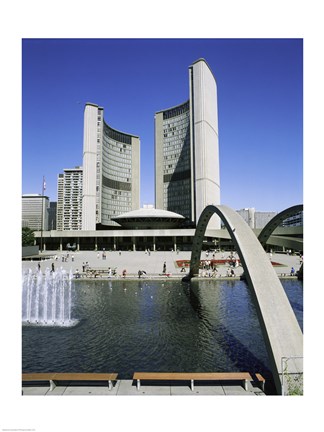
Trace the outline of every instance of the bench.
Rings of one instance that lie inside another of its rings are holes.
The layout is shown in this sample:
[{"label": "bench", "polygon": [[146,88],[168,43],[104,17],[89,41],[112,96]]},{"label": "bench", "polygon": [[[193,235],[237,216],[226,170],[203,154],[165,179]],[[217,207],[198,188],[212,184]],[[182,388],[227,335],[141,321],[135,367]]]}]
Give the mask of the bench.
[{"label": "bench", "polygon": [[248,390],[248,381],[252,382],[253,380],[252,376],[247,372],[206,372],[208,373],[200,372],[191,373],[167,372],[161,372],[157,373],[147,372],[135,372],[132,379],[137,381],[137,390],[141,389],[140,388],[141,380],[171,380],[190,381],[191,385],[191,390],[194,391],[194,381],[212,381],[216,380],[219,381],[223,380],[238,381],[243,381],[243,386],[246,391]]},{"label": "bench", "polygon": [[118,374],[116,373],[22,373],[22,382],[33,381],[49,381],[50,385],[50,391],[53,391],[56,386],[56,381],[108,381],[108,387],[110,391],[113,386],[112,381],[116,381]]},{"label": "bench", "polygon": [[265,379],[260,373],[256,373],[255,375],[257,380],[258,380],[259,383],[261,383],[261,388],[264,393],[265,385]]}]

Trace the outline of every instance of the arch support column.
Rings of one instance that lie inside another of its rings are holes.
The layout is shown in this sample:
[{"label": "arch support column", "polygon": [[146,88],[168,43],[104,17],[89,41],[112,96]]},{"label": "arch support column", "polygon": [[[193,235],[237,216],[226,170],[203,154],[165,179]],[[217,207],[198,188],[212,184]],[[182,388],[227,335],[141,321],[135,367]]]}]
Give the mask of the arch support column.
[{"label": "arch support column", "polygon": [[[281,395],[282,357],[303,357],[303,338],[301,330],[282,285],[267,256],[260,242],[251,229],[239,214],[229,207],[221,205],[211,205],[206,207],[199,218],[193,243],[189,274],[183,280],[188,281],[199,273],[200,256],[202,244],[207,225],[211,216],[215,213],[222,219],[229,233],[239,255],[249,287],[252,293],[261,328],[266,345],[277,392]],[[301,372],[297,367],[288,371],[293,375]]]}]

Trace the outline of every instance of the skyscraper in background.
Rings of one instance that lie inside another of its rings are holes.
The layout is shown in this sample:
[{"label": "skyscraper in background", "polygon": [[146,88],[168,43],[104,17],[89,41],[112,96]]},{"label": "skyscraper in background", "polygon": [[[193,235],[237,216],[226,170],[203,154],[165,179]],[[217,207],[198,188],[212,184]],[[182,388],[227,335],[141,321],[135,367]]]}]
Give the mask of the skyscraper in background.
[{"label": "skyscraper in background", "polygon": [[[220,185],[218,135],[217,90],[216,80],[205,59],[199,59],[189,67],[189,100],[179,105],[155,113],[155,204],[156,208],[172,211],[180,214],[186,217],[188,225],[196,225],[202,212],[208,204],[220,204]],[[209,222],[209,228],[220,228],[220,219],[215,215]]]},{"label": "skyscraper in background", "polygon": [[22,197],[22,226],[27,227],[33,230],[38,230],[40,231],[48,229],[48,218],[49,198],[46,196],[38,194],[23,194]]},{"label": "skyscraper in background", "polygon": [[64,169],[64,174],[59,174],[58,181],[58,191],[57,214],[57,230],[82,230],[82,200],[83,178],[83,172],[82,167],[76,167],[71,169]]}]

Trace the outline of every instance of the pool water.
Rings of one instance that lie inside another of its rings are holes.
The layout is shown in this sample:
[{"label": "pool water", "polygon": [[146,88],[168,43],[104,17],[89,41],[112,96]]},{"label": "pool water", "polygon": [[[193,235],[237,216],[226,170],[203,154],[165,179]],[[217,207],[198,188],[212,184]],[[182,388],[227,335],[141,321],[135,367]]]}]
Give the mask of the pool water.
[{"label": "pool water", "polygon": [[[135,371],[181,371],[186,372],[205,371],[240,371],[259,372],[271,378],[268,358],[260,327],[249,289],[244,281],[232,280],[201,280],[193,281],[189,284],[174,280],[158,281],[140,279],[136,281],[113,280],[105,281],[100,280],[92,281],[78,280],[73,281],[71,318],[78,323],[73,326],[61,326],[23,325],[22,330],[22,370],[28,372],[117,372],[120,379],[130,379]],[[302,329],[303,327],[303,283],[295,279],[281,281]]]}]

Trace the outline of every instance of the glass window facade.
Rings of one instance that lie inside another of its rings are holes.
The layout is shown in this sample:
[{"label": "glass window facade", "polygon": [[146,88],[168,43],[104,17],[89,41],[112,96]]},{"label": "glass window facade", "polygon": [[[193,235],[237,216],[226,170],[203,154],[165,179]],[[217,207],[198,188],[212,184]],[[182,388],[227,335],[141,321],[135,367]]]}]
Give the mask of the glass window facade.
[{"label": "glass window facade", "polygon": [[170,211],[181,214],[190,219],[191,217],[191,172],[190,168],[191,164],[190,157],[190,121],[189,100],[181,105],[167,110],[163,112],[163,208]]},{"label": "glass window facade", "polygon": [[102,166],[101,175],[101,189],[102,193],[101,198],[101,223],[104,225],[118,225],[110,219],[122,213],[127,212],[132,210],[132,153],[131,136],[112,129],[105,123],[103,123],[102,155],[101,162]]}]

